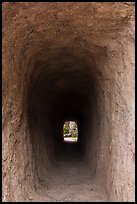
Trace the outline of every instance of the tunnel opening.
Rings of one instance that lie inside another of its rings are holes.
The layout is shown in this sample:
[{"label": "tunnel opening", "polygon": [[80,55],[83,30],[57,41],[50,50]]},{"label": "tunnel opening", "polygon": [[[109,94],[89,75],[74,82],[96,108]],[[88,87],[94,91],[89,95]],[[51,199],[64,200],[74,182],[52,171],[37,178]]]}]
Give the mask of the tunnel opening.
[{"label": "tunnel opening", "polygon": [[76,122],[74,121],[66,121],[63,126],[63,140],[64,142],[68,142],[72,143],[70,142],[74,143],[78,142],[78,127]]}]

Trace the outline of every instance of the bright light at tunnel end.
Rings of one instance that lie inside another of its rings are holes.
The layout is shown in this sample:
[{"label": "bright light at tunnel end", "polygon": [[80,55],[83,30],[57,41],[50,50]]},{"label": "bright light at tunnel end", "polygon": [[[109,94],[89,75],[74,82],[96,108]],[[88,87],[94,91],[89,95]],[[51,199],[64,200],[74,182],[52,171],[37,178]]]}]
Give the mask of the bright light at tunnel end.
[{"label": "bright light at tunnel end", "polygon": [[74,121],[66,121],[63,126],[63,141],[69,143],[77,143],[78,141],[78,130],[77,123]]}]

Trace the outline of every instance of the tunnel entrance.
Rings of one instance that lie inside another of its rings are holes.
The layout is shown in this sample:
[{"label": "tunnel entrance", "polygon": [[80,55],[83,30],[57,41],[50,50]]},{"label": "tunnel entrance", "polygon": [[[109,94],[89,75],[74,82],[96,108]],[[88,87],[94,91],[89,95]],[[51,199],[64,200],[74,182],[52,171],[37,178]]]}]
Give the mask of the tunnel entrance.
[{"label": "tunnel entrance", "polygon": [[66,121],[63,126],[63,138],[64,142],[70,142],[74,143],[78,142],[78,127],[76,122],[74,121]]}]

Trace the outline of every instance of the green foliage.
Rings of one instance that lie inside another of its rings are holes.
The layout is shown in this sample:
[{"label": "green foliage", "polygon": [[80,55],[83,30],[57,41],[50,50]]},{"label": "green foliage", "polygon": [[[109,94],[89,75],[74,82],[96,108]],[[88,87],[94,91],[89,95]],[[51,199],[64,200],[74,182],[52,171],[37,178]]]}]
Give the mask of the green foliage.
[{"label": "green foliage", "polygon": [[65,124],[64,123],[63,130],[64,137],[75,138],[77,139],[78,137],[78,131],[76,125],[74,126],[72,126]]},{"label": "green foliage", "polygon": [[64,124],[63,128],[64,134],[68,134],[69,132],[69,128]]}]

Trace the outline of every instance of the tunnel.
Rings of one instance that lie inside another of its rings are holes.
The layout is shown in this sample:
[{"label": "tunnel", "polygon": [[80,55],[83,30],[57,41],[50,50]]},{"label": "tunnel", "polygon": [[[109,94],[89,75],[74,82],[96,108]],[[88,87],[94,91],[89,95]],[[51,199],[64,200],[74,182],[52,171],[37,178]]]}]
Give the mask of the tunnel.
[{"label": "tunnel", "polygon": [[[2,77],[2,173],[2,196],[3,201],[17,202],[22,201],[122,201],[135,201],[135,155],[134,114],[135,110],[134,103],[134,44],[134,2],[24,2],[3,2],[2,7]],[[78,128],[78,141],[75,143],[63,142],[63,125],[67,121],[76,121]]]}]

